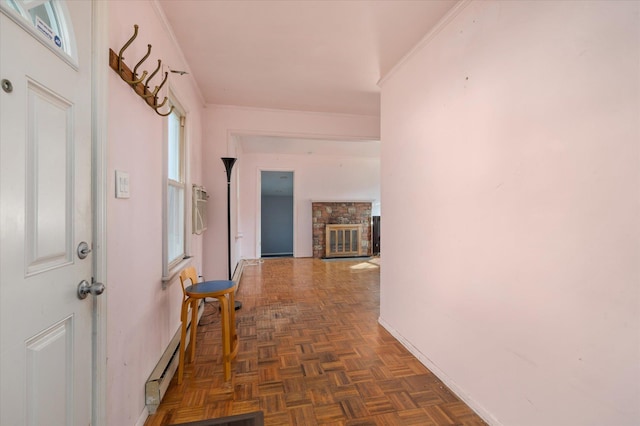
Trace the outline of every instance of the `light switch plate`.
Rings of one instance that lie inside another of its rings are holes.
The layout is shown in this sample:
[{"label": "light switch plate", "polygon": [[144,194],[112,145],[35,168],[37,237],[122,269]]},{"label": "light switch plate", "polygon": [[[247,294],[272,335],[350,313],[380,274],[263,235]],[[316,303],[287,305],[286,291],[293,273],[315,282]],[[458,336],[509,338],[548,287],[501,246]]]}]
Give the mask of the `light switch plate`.
[{"label": "light switch plate", "polygon": [[116,170],[115,172],[116,180],[116,198],[130,198],[129,183],[129,174],[130,173]]}]

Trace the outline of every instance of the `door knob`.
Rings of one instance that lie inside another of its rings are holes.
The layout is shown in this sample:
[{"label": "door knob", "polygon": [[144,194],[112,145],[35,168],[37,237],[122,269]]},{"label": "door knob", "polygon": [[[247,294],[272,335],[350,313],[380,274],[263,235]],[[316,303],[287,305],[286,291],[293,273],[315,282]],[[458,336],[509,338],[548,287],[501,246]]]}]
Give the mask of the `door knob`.
[{"label": "door knob", "polygon": [[78,284],[77,294],[79,299],[85,299],[89,293],[95,296],[101,295],[104,292],[105,288],[104,284],[95,282],[90,284],[87,280],[83,280]]}]

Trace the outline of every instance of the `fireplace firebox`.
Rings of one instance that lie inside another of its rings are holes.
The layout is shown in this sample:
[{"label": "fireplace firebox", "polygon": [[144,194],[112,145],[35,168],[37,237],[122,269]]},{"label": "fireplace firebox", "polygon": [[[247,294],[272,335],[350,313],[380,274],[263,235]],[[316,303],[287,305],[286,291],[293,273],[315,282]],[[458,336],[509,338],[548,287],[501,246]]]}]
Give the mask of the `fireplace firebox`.
[{"label": "fireplace firebox", "polygon": [[361,237],[362,226],[358,224],[328,224],[326,227],[326,235],[325,239],[326,245],[326,257],[357,256],[363,255],[362,248],[360,243]]}]

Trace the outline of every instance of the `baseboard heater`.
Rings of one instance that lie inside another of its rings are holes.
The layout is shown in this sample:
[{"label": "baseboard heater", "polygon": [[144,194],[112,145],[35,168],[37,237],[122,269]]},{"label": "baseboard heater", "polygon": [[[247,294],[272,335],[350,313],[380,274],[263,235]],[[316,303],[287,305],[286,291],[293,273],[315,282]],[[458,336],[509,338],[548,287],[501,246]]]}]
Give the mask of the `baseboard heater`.
[{"label": "baseboard heater", "polygon": [[[180,326],[145,384],[145,399],[147,408],[150,415],[155,413],[170,383],[172,378],[178,367],[179,361],[179,355],[178,351],[180,343],[181,331],[181,326]],[[192,326],[190,321],[187,327],[186,343],[187,347],[191,339],[189,331]],[[203,306],[204,301],[200,303],[198,310],[198,322],[204,313]]]},{"label": "baseboard heater", "polygon": [[[178,368],[179,360],[179,349],[181,330],[180,326],[145,384],[145,398],[146,404],[149,414],[154,414],[158,407],[168,388],[172,378]],[[241,260],[236,267],[232,280],[239,283],[246,260]],[[198,312],[198,322],[204,313],[203,302],[199,305]],[[186,337],[186,345],[188,346],[190,339],[189,329],[193,325],[189,322]]]}]

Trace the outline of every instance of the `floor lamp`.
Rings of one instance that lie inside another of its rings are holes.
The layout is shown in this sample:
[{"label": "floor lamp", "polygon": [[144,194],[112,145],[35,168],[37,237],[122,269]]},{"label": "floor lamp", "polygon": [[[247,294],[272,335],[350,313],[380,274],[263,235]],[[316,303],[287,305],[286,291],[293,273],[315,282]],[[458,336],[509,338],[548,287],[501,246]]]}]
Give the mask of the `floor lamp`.
[{"label": "floor lamp", "polygon": [[[221,159],[223,162],[226,170],[227,180],[227,213],[228,245],[228,279],[231,280],[232,278],[231,261],[231,223],[230,200],[230,189],[232,169],[237,159],[236,158],[222,157]],[[237,310],[242,307],[242,303],[235,299],[235,309]]]}]

